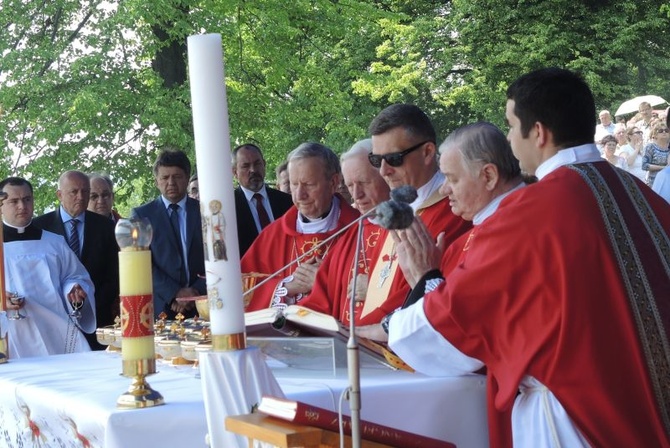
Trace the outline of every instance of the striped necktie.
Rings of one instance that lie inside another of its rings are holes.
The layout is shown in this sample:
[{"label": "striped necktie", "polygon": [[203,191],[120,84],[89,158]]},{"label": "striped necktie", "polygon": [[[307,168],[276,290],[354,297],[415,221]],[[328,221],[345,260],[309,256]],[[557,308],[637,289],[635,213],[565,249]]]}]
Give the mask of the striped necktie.
[{"label": "striped necktie", "polygon": [[78,258],[80,258],[80,242],[78,232],[78,225],[80,221],[77,219],[72,219],[69,221],[70,227],[70,231],[68,241],[69,246]]}]

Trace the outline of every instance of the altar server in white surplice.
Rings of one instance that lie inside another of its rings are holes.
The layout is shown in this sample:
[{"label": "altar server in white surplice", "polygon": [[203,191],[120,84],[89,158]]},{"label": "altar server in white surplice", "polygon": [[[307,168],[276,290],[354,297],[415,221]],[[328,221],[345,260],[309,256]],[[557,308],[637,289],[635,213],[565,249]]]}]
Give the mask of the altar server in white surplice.
[{"label": "altar server in white surplice", "polygon": [[[25,296],[25,302],[18,307],[7,300],[7,312],[0,313],[0,332],[4,335],[8,330],[10,358],[17,358],[89,351],[89,346],[82,332],[91,333],[96,329],[94,286],[86,270],[61,236],[38,228],[32,224],[33,210],[33,192],[31,184],[22,178],[10,177],[0,182],[0,190],[8,195],[2,204],[4,243],[5,288],[9,295]],[[82,305],[78,311],[82,315],[77,319],[70,315],[74,310],[73,305]],[[12,319],[20,306],[19,312],[26,317],[22,319]]]}]

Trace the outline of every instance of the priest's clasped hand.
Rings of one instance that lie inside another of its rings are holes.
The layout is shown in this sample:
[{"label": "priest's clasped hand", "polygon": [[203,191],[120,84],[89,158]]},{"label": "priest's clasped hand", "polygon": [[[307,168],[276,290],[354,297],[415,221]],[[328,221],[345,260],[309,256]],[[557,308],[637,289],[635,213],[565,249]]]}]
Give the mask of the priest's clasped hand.
[{"label": "priest's clasped hand", "polygon": [[393,232],[391,234],[397,244],[396,249],[398,256],[399,265],[410,287],[414,288],[419,280],[429,271],[439,268],[446,244],[444,237],[444,232],[439,234],[436,242],[420,218],[415,218],[411,226],[406,229]]},{"label": "priest's clasped hand", "polygon": [[67,299],[74,309],[78,309],[82,307],[84,302],[87,297],[87,294],[79,284],[75,284],[67,295]]},{"label": "priest's clasped hand", "polygon": [[301,263],[292,274],[292,281],[285,283],[284,286],[287,290],[287,296],[291,297],[300,294],[306,294],[310,292],[314,284],[317,271],[322,262],[321,258],[315,257]]}]

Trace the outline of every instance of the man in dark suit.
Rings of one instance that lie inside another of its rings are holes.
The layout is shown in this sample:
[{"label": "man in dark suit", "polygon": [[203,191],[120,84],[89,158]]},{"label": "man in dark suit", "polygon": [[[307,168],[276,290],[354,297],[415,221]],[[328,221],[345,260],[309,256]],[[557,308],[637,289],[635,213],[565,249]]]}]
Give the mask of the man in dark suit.
[{"label": "man in dark suit", "polygon": [[[58,209],[34,219],[34,224],[43,229],[62,235],[89,273],[95,288],[95,302],[97,322],[98,327],[113,325],[115,317],[119,315],[119,293],[118,248],[114,234],[115,225],[113,221],[93,212],[86,210],[89,202],[90,184],[88,176],[81,171],[67,171],[60,176],[57,193],[61,205]],[[105,349],[96,341],[95,334],[86,334],[87,339],[92,349]]]},{"label": "man in dark suit", "polygon": [[158,155],[153,168],[156,185],[161,194],[157,199],[132,210],[131,214],[132,218],[148,218],[153,228],[153,238],[151,243],[154,310],[156,316],[164,311],[171,320],[179,312],[189,317],[195,314],[194,302],[180,303],[174,299],[181,297],[191,297],[206,294],[205,271],[201,219],[199,202],[187,196],[187,190],[191,168],[190,162],[186,154],[179,150],[164,150]]},{"label": "man in dark suit", "polygon": [[235,191],[235,199],[240,256],[241,258],[264,227],[284,214],[293,204],[291,196],[278,190],[268,187],[264,181],[266,169],[266,163],[259,147],[248,143],[235,148],[232,152],[232,161],[233,173],[240,186]]}]

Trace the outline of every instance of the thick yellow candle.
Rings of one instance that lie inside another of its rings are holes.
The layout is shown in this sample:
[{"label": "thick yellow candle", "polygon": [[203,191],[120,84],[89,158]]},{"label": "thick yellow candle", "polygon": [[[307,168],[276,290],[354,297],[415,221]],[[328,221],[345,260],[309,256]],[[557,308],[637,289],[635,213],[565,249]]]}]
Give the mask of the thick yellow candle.
[{"label": "thick yellow candle", "polygon": [[153,328],[153,313],[151,255],[150,250],[138,250],[134,247],[123,248],[119,253],[119,282],[121,302],[122,346],[122,361],[133,361],[153,359],[155,355]]},{"label": "thick yellow candle", "polygon": [[122,249],[119,253],[119,280],[120,296],[131,296],[148,294],[152,294],[151,252],[148,250],[138,250],[132,248]]}]

